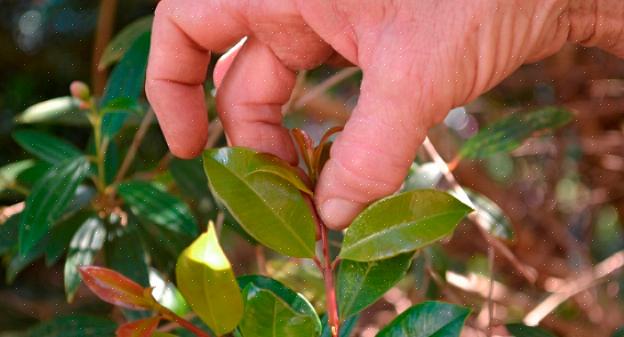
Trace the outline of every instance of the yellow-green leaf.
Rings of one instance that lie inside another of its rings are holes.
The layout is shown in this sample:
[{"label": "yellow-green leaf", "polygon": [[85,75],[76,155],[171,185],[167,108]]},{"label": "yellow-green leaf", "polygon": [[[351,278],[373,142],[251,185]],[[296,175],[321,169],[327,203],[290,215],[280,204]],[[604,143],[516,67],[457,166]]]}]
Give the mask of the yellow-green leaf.
[{"label": "yellow-green leaf", "polygon": [[207,232],[203,234],[184,250],[178,260],[176,267],[176,276],[179,289],[195,313],[218,335],[222,335],[231,331],[238,325],[243,313],[243,301],[230,263],[220,247],[214,226],[211,222]]}]

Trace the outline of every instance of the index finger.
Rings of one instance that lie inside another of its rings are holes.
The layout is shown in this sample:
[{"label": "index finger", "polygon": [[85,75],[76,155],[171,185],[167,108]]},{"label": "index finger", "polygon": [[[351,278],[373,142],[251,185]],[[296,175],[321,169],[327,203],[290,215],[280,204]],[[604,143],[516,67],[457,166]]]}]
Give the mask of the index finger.
[{"label": "index finger", "polygon": [[206,143],[208,130],[208,118],[204,96],[203,83],[206,78],[211,51],[221,51],[234,44],[248,33],[245,28],[236,18],[236,5],[239,1],[229,1],[163,0],[158,4],[155,14],[146,80],[146,94],[155,112],[166,140],[172,153],[178,157],[189,158],[198,155],[203,149]]}]

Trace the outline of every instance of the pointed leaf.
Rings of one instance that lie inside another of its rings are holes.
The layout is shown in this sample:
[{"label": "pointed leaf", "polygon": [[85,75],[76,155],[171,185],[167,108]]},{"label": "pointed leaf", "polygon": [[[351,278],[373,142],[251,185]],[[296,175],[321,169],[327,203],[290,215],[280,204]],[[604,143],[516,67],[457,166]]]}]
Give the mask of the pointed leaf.
[{"label": "pointed leaf", "polygon": [[90,167],[89,162],[83,157],[77,157],[77,158],[64,162],[50,169],[47,174],[36,183],[26,201],[25,208],[22,214],[19,235],[19,250],[21,254],[24,254],[33,248],[45,235],[53,224],[63,213],[74,196],[79,184],[88,174]]},{"label": "pointed leaf", "polygon": [[59,317],[43,322],[28,330],[25,336],[30,337],[113,337],[115,333],[116,324],[106,319],[98,317],[93,317],[81,315],[71,315],[73,316]]},{"label": "pointed leaf", "polygon": [[314,323],[317,328],[315,331],[321,331],[321,323],[314,309],[308,300],[300,294],[292,290],[276,280],[260,275],[246,275],[238,278],[239,287],[244,290],[247,286],[251,284],[260,289],[271,291],[274,295],[278,297],[293,310],[303,316],[309,317]]},{"label": "pointed leaf", "polygon": [[80,283],[79,267],[89,265],[93,262],[95,256],[102,247],[106,236],[106,229],[100,218],[95,215],[86,219],[71,240],[64,270],[64,278],[65,290],[68,302],[72,301]]},{"label": "pointed leaf", "polygon": [[315,337],[320,335],[320,328],[315,320],[306,315],[303,315],[292,309],[285,301],[269,290],[258,288],[252,282],[246,286],[243,295],[245,302],[245,312],[239,327],[241,334],[245,337],[271,337],[278,336],[301,337]]},{"label": "pointed leaf", "polygon": [[220,247],[214,226],[211,222],[208,227],[208,231],[197,238],[179,257],[176,268],[176,278],[179,289],[197,315],[218,335],[222,335],[233,330],[239,322],[243,312],[243,304],[239,289],[230,263]]},{"label": "pointed leaf", "polygon": [[96,294],[102,300],[111,304],[134,310],[146,310],[153,308],[153,300],[145,295],[145,289],[138,284],[119,273],[109,269],[95,266],[87,266],[79,268],[82,279],[92,292]]},{"label": "pointed leaf", "polygon": [[258,155],[262,164],[257,167],[251,172],[248,174],[250,175],[262,172],[275,175],[287,181],[301,191],[309,195],[313,194],[310,189],[297,173],[296,169],[276,156],[264,153],[258,154]]},{"label": "pointed leaf", "polygon": [[376,202],[364,210],[353,222],[346,233],[340,254],[340,258],[358,261],[372,261],[392,257],[405,252],[410,252],[426,246],[452,233],[459,221],[469,212],[470,208],[449,195],[440,191],[428,190],[419,190],[399,194],[385,198]]},{"label": "pointed leaf", "polygon": [[17,179],[19,175],[28,169],[32,168],[35,164],[35,160],[23,160],[0,167],[0,192],[6,189],[9,189],[17,183]]},{"label": "pointed leaf", "polygon": [[125,324],[119,327],[116,331],[116,337],[152,337],[157,328],[161,318],[157,316],[148,318],[134,321]]},{"label": "pointed leaf", "polygon": [[83,113],[79,107],[80,103],[76,98],[69,96],[55,98],[40,102],[28,108],[16,117],[16,122],[23,124],[46,123],[76,126],[88,126],[89,122],[85,113]]},{"label": "pointed leaf", "polygon": [[514,337],[555,337],[553,334],[540,328],[527,326],[521,323],[513,323],[511,324],[507,324],[506,327],[509,333]]},{"label": "pointed leaf", "polygon": [[341,260],[337,280],[337,289],[338,303],[340,318],[343,320],[359,312],[375,302],[404,277],[411,264],[414,254],[410,252],[387,259],[367,262],[361,262],[346,260]]},{"label": "pointed leaf", "polygon": [[149,15],[138,19],[128,25],[116,35],[106,48],[103,53],[98,65],[99,69],[104,69],[121,59],[128,50],[139,37],[145,33],[151,31],[151,28],[153,20],[153,15]]},{"label": "pointed leaf", "polygon": [[477,215],[483,219],[482,223],[488,226],[486,229],[492,235],[501,239],[508,240],[513,240],[514,234],[511,222],[504,212],[494,201],[479,193],[466,188],[463,188],[472,202],[477,212]]},{"label": "pointed leaf", "polygon": [[460,150],[459,155],[464,158],[470,158],[475,159],[484,158],[497,153],[504,152],[510,152],[518,147],[535,132],[550,129],[556,129],[565,125],[572,119],[571,113],[561,108],[555,107],[546,107],[546,108],[522,115],[513,115],[494,123],[471,138],[465,143]]},{"label": "pointed leaf", "polygon": [[67,249],[74,235],[90,216],[94,216],[93,212],[79,212],[74,215],[59,223],[52,228],[50,234],[48,243],[45,250],[46,258],[46,266],[53,266],[62,256]]},{"label": "pointed leaf", "polygon": [[13,138],[22,148],[41,159],[51,164],[56,165],[70,159],[73,159],[82,155],[82,152],[73,145],[61,139],[42,132],[31,130],[21,130],[13,133]]},{"label": "pointed leaf", "polygon": [[375,337],[436,337],[440,336],[449,337],[459,337],[465,321],[470,311],[465,308],[450,304],[441,302],[424,302],[424,303],[411,307],[396,318],[387,326],[378,333]]},{"label": "pointed leaf", "polygon": [[[340,332],[339,337],[350,337],[356,326],[359,319],[359,315],[353,315],[340,324]],[[327,315],[324,315],[322,321],[322,332],[321,337],[331,337],[331,330],[327,319]]]},{"label": "pointed leaf", "polygon": [[124,228],[116,228],[113,232],[109,234],[106,246],[106,261],[108,266],[144,287],[149,286],[149,273],[147,259],[141,238],[135,224],[130,223]]},{"label": "pointed leaf", "polygon": [[160,273],[152,267],[149,271],[149,282],[152,289],[152,295],[156,301],[173,312],[180,316],[184,316],[191,311],[190,307],[182,295],[172,282],[168,280]]},{"label": "pointed leaf", "polygon": [[134,214],[142,218],[164,227],[172,231],[191,236],[197,235],[198,230],[197,225],[187,205],[178,198],[168,193],[157,188],[151,183],[139,181],[131,181],[119,185],[118,189],[118,193],[121,197],[128,205]]},{"label": "pointed leaf", "polygon": [[248,149],[238,148],[223,148],[216,150],[209,150],[204,153],[204,166],[212,192],[228,209],[245,230],[255,239],[268,247],[288,256],[301,257],[311,257],[315,255],[315,226],[311,212],[299,190],[287,180],[272,173],[256,172],[270,166],[275,166],[274,160]]}]

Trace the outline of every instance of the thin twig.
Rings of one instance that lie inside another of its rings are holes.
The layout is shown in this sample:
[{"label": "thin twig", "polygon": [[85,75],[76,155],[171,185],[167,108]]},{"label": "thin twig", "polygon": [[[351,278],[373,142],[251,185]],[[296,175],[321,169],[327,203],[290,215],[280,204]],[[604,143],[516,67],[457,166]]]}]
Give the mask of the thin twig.
[{"label": "thin twig", "polygon": [[141,144],[148,130],[154,119],[154,114],[153,110],[149,109],[145,116],[144,116],[125,157],[115,178],[114,182],[118,183],[122,181],[130,167]]},{"label": "thin twig", "polygon": [[92,58],[92,74],[93,92],[98,96],[102,94],[106,83],[107,74],[106,70],[102,70],[98,68],[101,57],[112,36],[118,0],[101,0],[100,6]]},{"label": "thin twig", "polygon": [[553,311],[561,304],[571,297],[594,286],[607,276],[617,271],[624,266],[624,249],[610,256],[598,264],[591,270],[582,274],[575,278],[571,278],[563,285],[539,304],[531,311],[526,315],[523,321],[527,326],[536,326],[548,315]]},{"label": "thin twig", "polygon": [[258,244],[255,248],[255,254],[258,271],[261,275],[268,275],[266,261],[266,257],[263,246],[259,245]]},{"label": "thin twig", "polygon": [[348,78],[359,71],[359,68],[355,67],[351,67],[343,69],[325,80],[307,92],[301,97],[292,105],[295,109],[299,109],[305,106],[309,102],[317,97],[321,95],[327,90],[344,80]]},{"label": "thin twig", "polygon": [[494,270],[495,256],[494,249],[491,245],[488,248],[488,262],[489,284],[487,301],[488,309],[488,317],[487,336],[492,337],[493,329],[494,303],[492,299],[493,295],[494,287]]}]

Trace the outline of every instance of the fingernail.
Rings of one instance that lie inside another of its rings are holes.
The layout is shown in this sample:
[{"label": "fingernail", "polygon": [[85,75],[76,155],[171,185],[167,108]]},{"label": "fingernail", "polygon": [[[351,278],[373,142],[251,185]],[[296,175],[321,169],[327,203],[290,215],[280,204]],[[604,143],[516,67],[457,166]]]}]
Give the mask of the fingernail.
[{"label": "fingernail", "polygon": [[363,206],[359,203],[348,200],[337,198],[329,199],[322,203],[319,210],[322,219],[327,226],[333,229],[341,229],[346,228],[362,209]]}]

